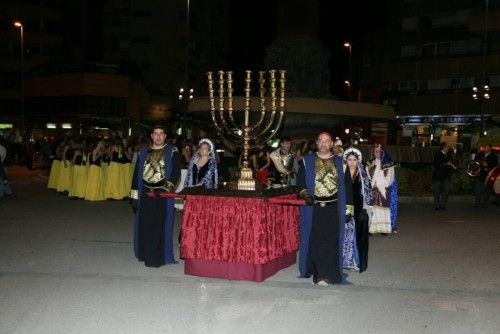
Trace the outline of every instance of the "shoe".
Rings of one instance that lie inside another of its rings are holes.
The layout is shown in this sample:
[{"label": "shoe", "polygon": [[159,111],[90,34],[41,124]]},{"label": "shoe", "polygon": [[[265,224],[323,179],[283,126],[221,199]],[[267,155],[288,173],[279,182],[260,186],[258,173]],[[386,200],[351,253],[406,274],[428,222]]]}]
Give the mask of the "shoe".
[{"label": "shoe", "polygon": [[436,208],[433,210],[438,211],[441,209],[439,207],[434,207]]},{"label": "shoe", "polygon": [[322,280],[321,280],[317,282],[317,285],[327,287],[329,285],[326,281]]},{"label": "shoe", "polygon": [[439,209],[443,210],[444,211],[448,210],[445,208],[447,207],[440,207]]}]

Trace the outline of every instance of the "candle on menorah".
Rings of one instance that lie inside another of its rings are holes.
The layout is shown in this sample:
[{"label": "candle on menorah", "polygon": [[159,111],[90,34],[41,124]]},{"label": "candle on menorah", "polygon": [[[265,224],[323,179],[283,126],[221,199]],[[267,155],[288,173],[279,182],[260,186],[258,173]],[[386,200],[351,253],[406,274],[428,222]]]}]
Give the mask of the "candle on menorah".
[{"label": "candle on menorah", "polygon": [[[270,109],[266,108],[266,104],[265,71],[259,71],[259,83],[260,115],[254,124],[250,124],[251,100],[252,102],[251,91],[251,71],[246,71],[245,84],[245,97],[244,116],[242,122],[238,122],[234,114],[233,104],[232,71],[218,71],[219,81],[219,105],[218,112],[216,111],[214,93],[214,79],[211,72],[207,73],[208,82],[209,100],[212,121],[218,134],[226,144],[235,147],[241,147],[243,154],[243,164],[237,184],[238,190],[255,190],[255,183],[249,163],[248,159],[250,150],[264,145],[277,134],[282,123],[285,110],[285,70],[279,70],[279,107],[278,116],[276,117],[278,108],[277,105],[276,70],[270,70],[269,75]],[[227,98],[224,96],[227,92]]]}]

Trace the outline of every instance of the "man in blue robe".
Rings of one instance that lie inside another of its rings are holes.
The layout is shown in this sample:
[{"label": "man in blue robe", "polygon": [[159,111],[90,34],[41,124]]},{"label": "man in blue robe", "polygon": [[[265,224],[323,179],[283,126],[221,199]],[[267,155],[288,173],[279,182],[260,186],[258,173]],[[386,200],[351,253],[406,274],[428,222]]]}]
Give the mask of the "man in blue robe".
[{"label": "man in blue robe", "polygon": [[299,261],[300,278],[313,276],[313,283],[324,286],[341,283],[343,278],[343,247],[346,221],[353,213],[353,206],[346,206],[346,196],[352,198],[352,187],[345,187],[344,171],[342,158],[332,153],[334,143],[329,133],[323,132],[318,135],[316,144],[318,151],[304,156],[297,177],[297,186],[301,189],[300,196],[306,200],[307,205],[301,207],[300,212],[301,223]]},{"label": "man in blue robe", "polygon": [[181,166],[179,153],[176,148],[166,142],[166,130],[161,126],[155,126],[151,134],[152,144],[141,149],[136,165],[132,184],[131,197],[134,201],[134,207],[136,207],[136,214],[134,228],[134,255],[148,267],[159,267],[165,264],[176,263],[173,251],[174,198],[162,198],[161,194],[167,192],[173,192],[180,177]]}]

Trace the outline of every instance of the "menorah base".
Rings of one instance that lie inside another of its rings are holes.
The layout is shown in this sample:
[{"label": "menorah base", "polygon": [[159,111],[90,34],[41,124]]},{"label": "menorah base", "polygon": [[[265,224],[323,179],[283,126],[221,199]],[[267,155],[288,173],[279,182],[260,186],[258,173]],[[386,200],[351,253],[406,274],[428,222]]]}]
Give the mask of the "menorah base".
[{"label": "menorah base", "polygon": [[240,178],[238,180],[237,185],[237,189],[240,190],[247,190],[252,191],[256,190],[256,183],[254,178],[253,180],[253,175],[251,169],[247,167],[243,167],[241,170],[240,174]]}]

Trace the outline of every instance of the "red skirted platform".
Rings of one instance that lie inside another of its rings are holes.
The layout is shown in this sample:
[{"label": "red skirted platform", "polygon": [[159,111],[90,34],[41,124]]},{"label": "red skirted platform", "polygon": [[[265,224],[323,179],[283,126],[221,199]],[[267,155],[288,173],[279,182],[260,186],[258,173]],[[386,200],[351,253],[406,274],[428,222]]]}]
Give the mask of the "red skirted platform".
[{"label": "red skirted platform", "polygon": [[191,275],[241,280],[261,281],[273,275],[278,271],[295,263],[296,253],[299,243],[299,211],[295,194],[270,198],[254,197],[247,198],[241,197],[194,195],[185,196],[182,230],[181,249],[181,256],[185,261],[185,273]]}]

